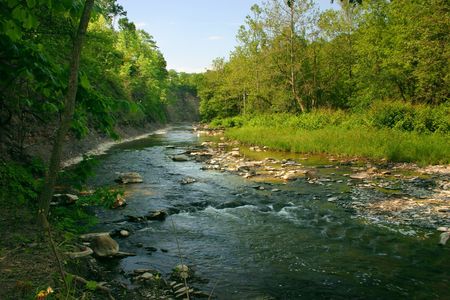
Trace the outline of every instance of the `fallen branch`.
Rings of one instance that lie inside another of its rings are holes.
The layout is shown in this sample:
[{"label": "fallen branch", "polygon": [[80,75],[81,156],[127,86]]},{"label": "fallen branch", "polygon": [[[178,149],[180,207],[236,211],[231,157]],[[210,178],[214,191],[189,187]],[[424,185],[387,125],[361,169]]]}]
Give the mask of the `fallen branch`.
[{"label": "fallen branch", "polygon": [[[106,287],[101,284],[97,284],[96,287],[96,289],[103,292],[107,295],[110,300],[114,300],[116,299],[112,296],[111,291],[110,289]],[[75,281],[85,285],[88,283],[88,280],[87,280],[82,277],[72,274],[70,274],[66,272],[65,274],[66,276],[70,276]]]}]

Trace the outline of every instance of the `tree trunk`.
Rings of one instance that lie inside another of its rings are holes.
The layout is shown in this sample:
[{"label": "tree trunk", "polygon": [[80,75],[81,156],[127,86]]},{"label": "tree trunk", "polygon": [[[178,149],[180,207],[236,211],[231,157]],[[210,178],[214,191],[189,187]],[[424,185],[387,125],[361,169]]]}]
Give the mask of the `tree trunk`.
[{"label": "tree trunk", "polygon": [[290,42],[289,40],[290,46],[290,80],[291,90],[293,97],[296,101],[301,111],[301,112],[305,112],[305,108],[303,102],[296,89],[296,84],[295,63],[294,34],[294,29],[295,31],[294,24],[294,14],[295,2],[296,1],[292,0],[287,2],[290,7]]},{"label": "tree trunk", "polygon": [[78,73],[82,46],[84,37],[86,32],[94,2],[94,0],[86,0],[75,38],[74,38],[70,64],[70,70],[67,93],[66,93],[64,101],[64,109],[52,150],[50,161],[49,169],[45,179],[45,183],[39,198],[39,207],[38,216],[41,223],[45,229],[48,225],[47,218],[51,199],[53,194],[56,181],[60,168],[61,155],[65,137],[69,129],[73,117],[75,106],[75,102],[78,85]]}]

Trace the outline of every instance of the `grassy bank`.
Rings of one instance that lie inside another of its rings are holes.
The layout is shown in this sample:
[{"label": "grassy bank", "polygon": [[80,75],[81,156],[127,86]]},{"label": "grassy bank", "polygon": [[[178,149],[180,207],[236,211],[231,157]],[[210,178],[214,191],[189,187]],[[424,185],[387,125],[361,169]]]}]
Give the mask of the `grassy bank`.
[{"label": "grassy bank", "polygon": [[332,127],[314,130],[283,128],[245,126],[227,130],[226,135],[231,138],[247,144],[266,146],[275,150],[304,153],[325,153],[337,155],[358,156],[376,159],[385,159],[395,162],[415,162],[423,165],[428,164],[439,164],[450,163],[450,137],[440,134],[427,135],[386,129],[348,129]]},{"label": "grassy bank", "polygon": [[448,105],[442,105],[438,107],[415,106],[394,102],[375,105],[365,112],[351,112],[327,110],[321,110],[299,115],[280,114],[249,116],[242,116],[212,121],[212,126],[228,127],[226,134],[229,138],[238,140],[247,144],[266,146],[276,150],[304,153],[326,153],[335,155],[356,156],[374,159],[386,159],[393,162],[414,162],[422,165],[431,164],[450,164],[450,110]]}]

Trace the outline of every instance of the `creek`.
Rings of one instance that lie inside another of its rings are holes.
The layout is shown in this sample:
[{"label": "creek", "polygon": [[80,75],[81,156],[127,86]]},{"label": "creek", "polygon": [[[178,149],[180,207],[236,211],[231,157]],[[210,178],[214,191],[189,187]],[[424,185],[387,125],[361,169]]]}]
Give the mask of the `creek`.
[{"label": "creek", "polygon": [[[409,235],[410,227],[375,224],[328,200],[332,197],[370,197],[370,193],[356,193],[339,178],[352,171],[345,167],[338,168],[312,161],[319,173],[334,178],[327,184],[313,185],[302,179],[286,182],[254,182],[230,173],[211,170],[202,170],[202,163],[194,161],[174,162],[171,157],[199,144],[201,140],[189,126],[180,125],[135,141],[115,146],[102,156],[91,184],[95,186],[107,186],[113,183],[117,172],[138,172],[143,176],[144,183],[123,186],[128,204],[124,209],[96,211],[101,223],[95,228],[98,232],[124,228],[131,232],[130,237],[118,239],[121,250],[138,254],[111,263],[108,267],[118,280],[132,286],[125,275],[140,267],[158,269],[166,276],[180,261],[180,253],[183,263],[193,267],[198,278],[206,279],[193,285],[205,291],[214,290],[214,295],[221,299],[450,299],[449,247],[439,247],[433,231],[432,238],[426,238],[428,230],[414,229],[417,234]],[[140,216],[155,210],[167,210],[171,214],[164,222],[150,221],[138,224],[122,221],[127,215]],[[186,177],[196,179],[193,184],[181,184]]]}]

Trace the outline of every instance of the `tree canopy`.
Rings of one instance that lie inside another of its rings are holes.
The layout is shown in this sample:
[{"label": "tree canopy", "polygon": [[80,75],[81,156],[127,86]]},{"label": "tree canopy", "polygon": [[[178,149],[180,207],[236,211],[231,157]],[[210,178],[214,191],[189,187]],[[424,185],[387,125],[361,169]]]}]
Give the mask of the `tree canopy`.
[{"label": "tree canopy", "polygon": [[[0,138],[2,146],[19,149],[39,130],[53,124],[58,120],[63,109],[63,96],[67,88],[66,78],[69,71],[69,56],[84,2],[80,0],[68,1],[40,0],[9,0],[0,2],[0,96]],[[85,136],[91,128],[115,136],[114,128],[118,124],[140,124],[144,122],[164,121],[167,116],[166,112],[169,78],[165,60],[154,39],[149,33],[139,29],[126,18],[126,11],[114,0],[97,0],[95,5],[82,53],[79,74],[79,85],[74,117],[71,123],[71,131],[79,137]]]},{"label": "tree canopy", "polygon": [[295,1],[271,0],[252,7],[251,12],[237,34],[239,44],[227,59],[216,60],[211,70],[206,72],[204,82],[200,89],[202,119],[207,121],[217,117],[234,116],[240,114],[275,112],[297,112],[324,107],[362,109],[378,101],[400,100],[405,102],[432,105],[447,102],[450,94],[449,63],[450,59],[449,34],[450,15],[448,2],[442,0],[428,1],[384,0],[362,1],[338,1],[340,9],[320,12],[312,1]]}]

